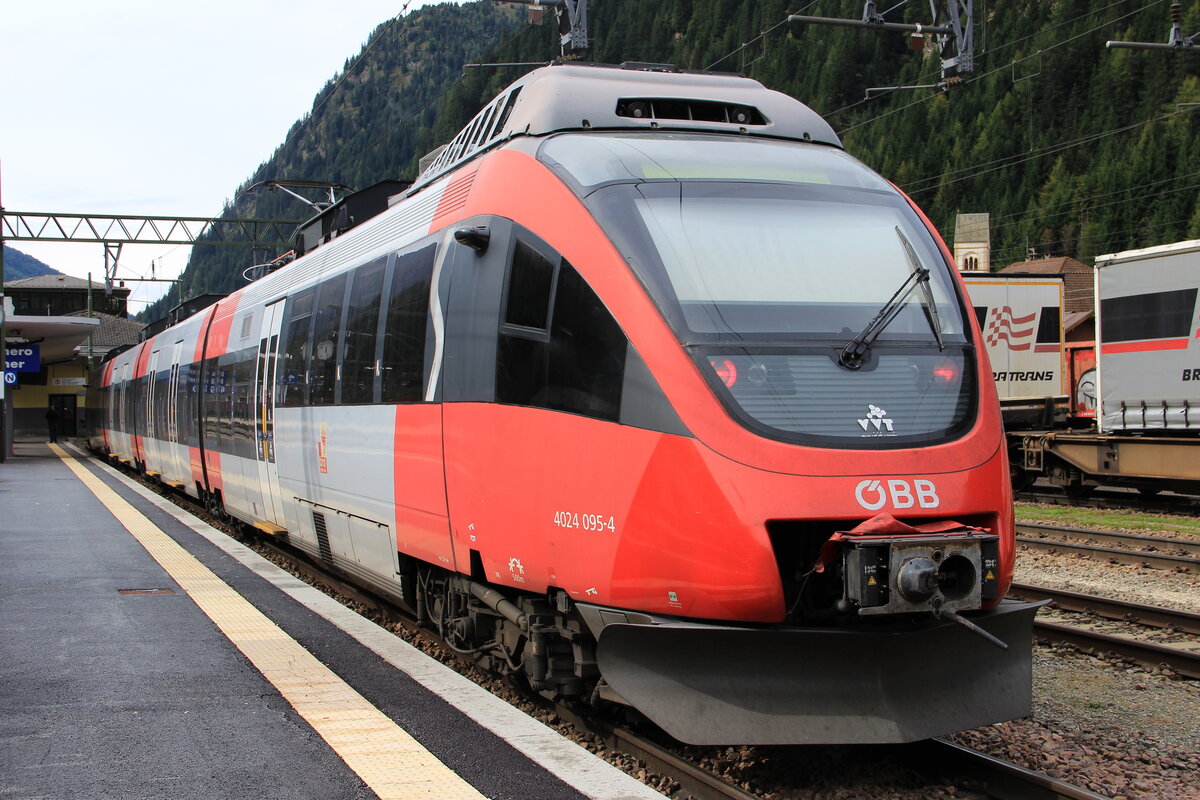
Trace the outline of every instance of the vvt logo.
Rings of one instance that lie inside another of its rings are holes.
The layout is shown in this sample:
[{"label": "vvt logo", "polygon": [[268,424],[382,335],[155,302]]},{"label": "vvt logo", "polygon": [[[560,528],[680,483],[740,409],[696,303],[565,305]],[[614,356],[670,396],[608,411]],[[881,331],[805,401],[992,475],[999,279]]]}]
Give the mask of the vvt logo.
[{"label": "vvt logo", "polygon": [[893,434],[893,420],[887,417],[887,412],[874,404],[870,405],[868,414],[865,418],[856,420],[860,427],[869,434],[873,432],[877,433],[881,435]]}]

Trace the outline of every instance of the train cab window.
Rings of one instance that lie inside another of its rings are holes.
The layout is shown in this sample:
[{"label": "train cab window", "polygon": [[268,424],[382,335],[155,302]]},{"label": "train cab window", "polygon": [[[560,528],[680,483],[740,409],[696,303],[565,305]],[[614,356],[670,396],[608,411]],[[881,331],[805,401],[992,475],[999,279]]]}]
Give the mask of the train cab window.
[{"label": "train cab window", "polygon": [[304,405],[307,401],[306,392],[308,385],[308,362],[314,293],[314,289],[309,289],[288,298],[285,316],[285,334],[282,362],[278,368],[278,384],[276,394],[276,405],[280,407],[292,407]]},{"label": "train cab window", "polygon": [[555,267],[550,260],[523,241],[517,240],[510,274],[505,319],[508,324],[538,329],[546,329]]},{"label": "train cab window", "polygon": [[570,263],[559,258],[549,259],[518,239],[510,269],[505,317],[501,326],[497,351],[496,398],[499,403],[533,406],[614,421],[619,419],[628,340],[596,294]]},{"label": "train cab window", "polygon": [[346,404],[372,403],[376,397],[378,327],[387,258],[383,257],[356,269],[352,275],[343,340],[344,351],[341,372],[341,403]]},{"label": "train cab window", "polygon": [[437,245],[429,245],[420,249],[397,256],[388,293],[382,359],[381,401],[385,403],[418,402],[422,400],[425,374],[427,332],[430,316],[429,299]]},{"label": "train cab window", "polygon": [[316,304],[317,310],[314,323],[312,340],[309,397],[309,405],[331,405],[336,402],[337,358],[339,347],[341,322],[346,292],[347,278],[344,273],[319,284]]}]

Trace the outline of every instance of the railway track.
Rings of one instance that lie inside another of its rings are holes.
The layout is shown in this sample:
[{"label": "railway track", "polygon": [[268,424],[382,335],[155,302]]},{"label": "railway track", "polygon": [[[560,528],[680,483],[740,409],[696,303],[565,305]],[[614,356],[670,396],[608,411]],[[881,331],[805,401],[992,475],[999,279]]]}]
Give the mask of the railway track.
[{"label": "railway track", "polygon": [[[921,775],[928,775],[931,783],[952,772],[957,780],[966,779],[980,787],[979,797],[994,800],[1104,800],[1101,796],[1087,790],[942,739],[935,739],[887,748],[888,753]],[[669,745],[661,744],[629,728],[611,724],[560,703],[552,705],[553,713],[581,734],[600,739],[609,750],[638,760],[649,770],[680,787],[672,796],[697,800],[758,800],[760,796],[739,787],[704,769]],[[217,519],[190,498],[129,471],[125,473],[164,495],[182,508],[258,550],[308,582],[353,603],[374,619],[402,627],[409,636],[442,646],[436,634],[419,627],[393,603],[363,590],[281,541],[261,533],[245,534],[227,520]],[[466,666],[472,664],[463,656],[450,656]],[[533,704],[548,705],[535,696],[527,699]]]},{"label": "railway track", "polygon": [[[1085,789],[995,758],[986,754],[939,738],[888,748],[888,754],[934,783],[952,774],[956,783],[963,779],[979,787],[977,797],[995,800],[1102,800],[1102,796]],[[557,713],[578,729],[600,736],[609,748],[635,757],[653,771],[669,778],[679,785],[678,797],[689,797],[693,800],[759,800],[760,796],[732,784],[699,767],[670,748],[625,728],[599,728],[589,718],[577,716],[572,710],[560,708]]]},{"label": "railway track", "polygon": [[1117,563],[1141,564],[1160,569],[1200,573],[1200,540],[1161,537],[1136,534],[1019,522],[1016,526],[1018,544],[1033,548],[1058,550]]},{"label": "railway track", "polygon": [[1151,513],[1164,513],[1189,515],[1200,511],[1200,498],[1188,495],[1165,494],[1159,495],[1149,495],[1126,489],[1097,489],[1085,495],[1069,494],[1057,487],[1038,486],[1031,489],[1014,492],[1014,499],[1021,502],[1116,510],[1133,510]]},{"label": "railway track", "polygon": [[[1118,656],[1148,667],[1166,666],[1180,675],[1200,680],[1200,642],[1168,643],[1150,641],[1129,635],[1111,633],[1096,629],[1092,623],[1072,624],[1035,619],[1035,636],[1046,641],[1065,643],[1087,651]],[[1102,619],[1176,631],[1195,636],[1200,635],[1200,614],[1042,587],[1014,584],[1010,590],[1009,596],[1031,601],[1049,600],[1060,610],[1074,613],[1094,615]]]},{"label": "railway track", "polygon": [[[896,758],[933,781],[949,771],[982,787],[982,796],[994,800],[1098,800],[1101,796],[1079,787],[942,739],[930,740],[891,748]],[[650,771],[665,778],[679,787],[673,796],[695,800],[759,800],[760,795],[745,790],[704,769],[669,745],[660,743],[625,726],[616,725],[581,712],[568,704],[543,702],[540,697],[530,697],[529,701],[553,710],[554,714],[581,734],[600,739],[608,750],[637,759]],[[293,569],[317,584],[323,584],[390,621],[398,621],[410,632],[431,642],[440,643],[436,635],[419,628],[387,602],[361,590],[302,555],[298,559],[291,549],[269,539],[259,541],[258,546],[291,563]]]}]

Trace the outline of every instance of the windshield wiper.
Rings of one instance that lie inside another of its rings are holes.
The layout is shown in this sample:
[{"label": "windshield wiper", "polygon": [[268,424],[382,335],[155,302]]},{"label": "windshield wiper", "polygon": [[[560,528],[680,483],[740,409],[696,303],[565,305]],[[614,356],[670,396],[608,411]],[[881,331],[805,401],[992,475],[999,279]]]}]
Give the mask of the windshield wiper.
[{"label": "windshield wiper", "polygon": [[896,231],[904,247],[912,269],[916,271],[920,270],[926,273],[925,278],[920,281],[921,288],[928,321],[940,351],[944,351],[944,344],[940,327],[940,319],[936,307],[934,296],[928,280],[928,270],[921,267],[919,259],[913,247],[900,229],[896,227]]},{"label": "windshield wiper", "polygon": [[874,317],[843,349],[839,357],[839,364],[847,369],[856,370],[861,368],[871,345],[900,312],[908,296],[918,285],[922,289],[925,307],[928,311],[927,318],[940,350],[944,349],[939,320],[929,283],[929,270],[921,266],[915,251],[898,226],[896,231],[906,252],[912,272]]}]

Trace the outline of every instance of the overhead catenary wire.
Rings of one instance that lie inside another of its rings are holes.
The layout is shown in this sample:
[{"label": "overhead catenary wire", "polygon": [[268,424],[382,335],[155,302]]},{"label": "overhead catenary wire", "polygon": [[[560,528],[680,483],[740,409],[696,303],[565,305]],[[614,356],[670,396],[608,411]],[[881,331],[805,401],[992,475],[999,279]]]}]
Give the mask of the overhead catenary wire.
[{"label": "overhead catenary wire", "polygon": [[[334,166],[335,170],[345,169],[354,164],[382,142],[389,136],[394,134],[395,130],[407,124],[423,113],[432,105],[440,101],[467,78],[467,73],[465,69],[458,78],[405,117],[396,123],[394,127],[383,126],[386,130],[352,156],[345,160],[339,159]],[[495,50],[503,50],[529,31],[535,28],[530,25],[520,26],[516,32],[497,46]]]},{"label": "overhead catenary wire", "polygon": [[[1200,182],[1158,191],[1132,196],[1109,202],[1087,205],[1077,205],[1073,202],[1068,204],[1060,204],[1050,208],[1068,207],[1064,210],[1053,213],[1046,213],[1039,209],[1035,208],[1002,217],[1003,221],[998,224],[993,220],[990,229],[994,231],[1018,227],[1027,223],[1030,216],[1036,216],[1036,220],[1042,222],[1072,215],[1078,215],[1137,201],[1142,202],[1153,199],[1200,188]],[[1135,189],[1130,189],[1108,194],[1124,193]]]},{"label": "overhead catenary wire", "polygon": [[[1140,232],[1145,230],[1145,225],[1116,231],[1104,231],[1103,241],[1127,234]],[[1071,239],[1040,240],[1029,246],[1040,247],[1065,244],[1072,241],[1076,241],[1081,237],[1075,237]],[[1019,246],[1015,245],[1005,248],[1001,248],[993,251],[993,261],[1003,261],[1008,259],[995,258],[997,253],[1004,254],[1012,252],[1018,252],[1025,249],[1025,245]],[[1188,223],[1193,218],[1187,217],[1173,220],[1164,221],[1158,224],[1167,225],[1178,225]],[[1103,251],[1111,251],[1112,248],[1099,248]]]},{"label": "overhead catenary wire", "polygon": [[[1045,53],[1097,32],[1104,28],[1142,12],[1154,5],[1162,2],[1162,0],[1151,0],[1151,2],[1132,11],[1121,15],[1071,37],[1039,49],[1039,53]],[[874,117],[846,127],[838,131],[839,135],[872,123],[936,98],[940,94],[930,94],[900,107],[886,111]],[[963,80],[955,91],[961,91],[966,87],[1002,71],[1007,70],[1022,59],[1015,59],[995,68]],[[1008,44],[1001,45],[994,48],[990,52],[1001,50],[1036,36],[1044,35],[1047,31],[1040,31]],[[834,116],[866,102],[866,98],[827,115]],[[1096,13],[1092,12],[1063,23],[1054,27],[1071,24]],[[1119,4],[1119,0],[1101,10],[1107,10]],[[980,58],[986,53],[980,53],[976,59]],[[921,77],[918,82],[928,79]]]},{"label": "overhead catenary wire", "polygon": [[[1177,175],[1143,184],[1131,186],[1100,194],[1076,197],[1069,201],[1044,207],[1044,210],[1064,207],[1074,207],[1078,202],[1101,199],[1115,195],[1148,188],[1170,182],[1200,175],[1200,170]],[[1029,215],[1033,211],[1027,208],[1026,210],[1002,215],[992,215],[991,219],[993,223],[998,220],[1005,220]],[[1152,193],[1144,196],[1154,197],[1159,193]]]},{"label": "overhead catenary wire", "polygon": [[311,119],[315,117],[351,74],[355,72],[366,57],[404,14],[413,0],[405,0],[398,13],[391,18],[387,22],[369,42],[351,66],[343,71],[333,86],[325,95],[289,134],[278,150],[282,153],[287,147],[305,128]]},{"label": "overhead catenary wire", "polygon": [[[1177,116],[1193,112],[1195,108],[1185,108],[1110,130],[1088,135],[1071,141],[1049,145],[1038,150],[978,164],[972,165],[906,184],[902,187],[908,194],[917,194],[939,186],[966,180],[1033,160],[1095,142]],[[962,176],[945,181],[947,176]],[[920,186],[916,184],[931,184],[927,186]]]}]

